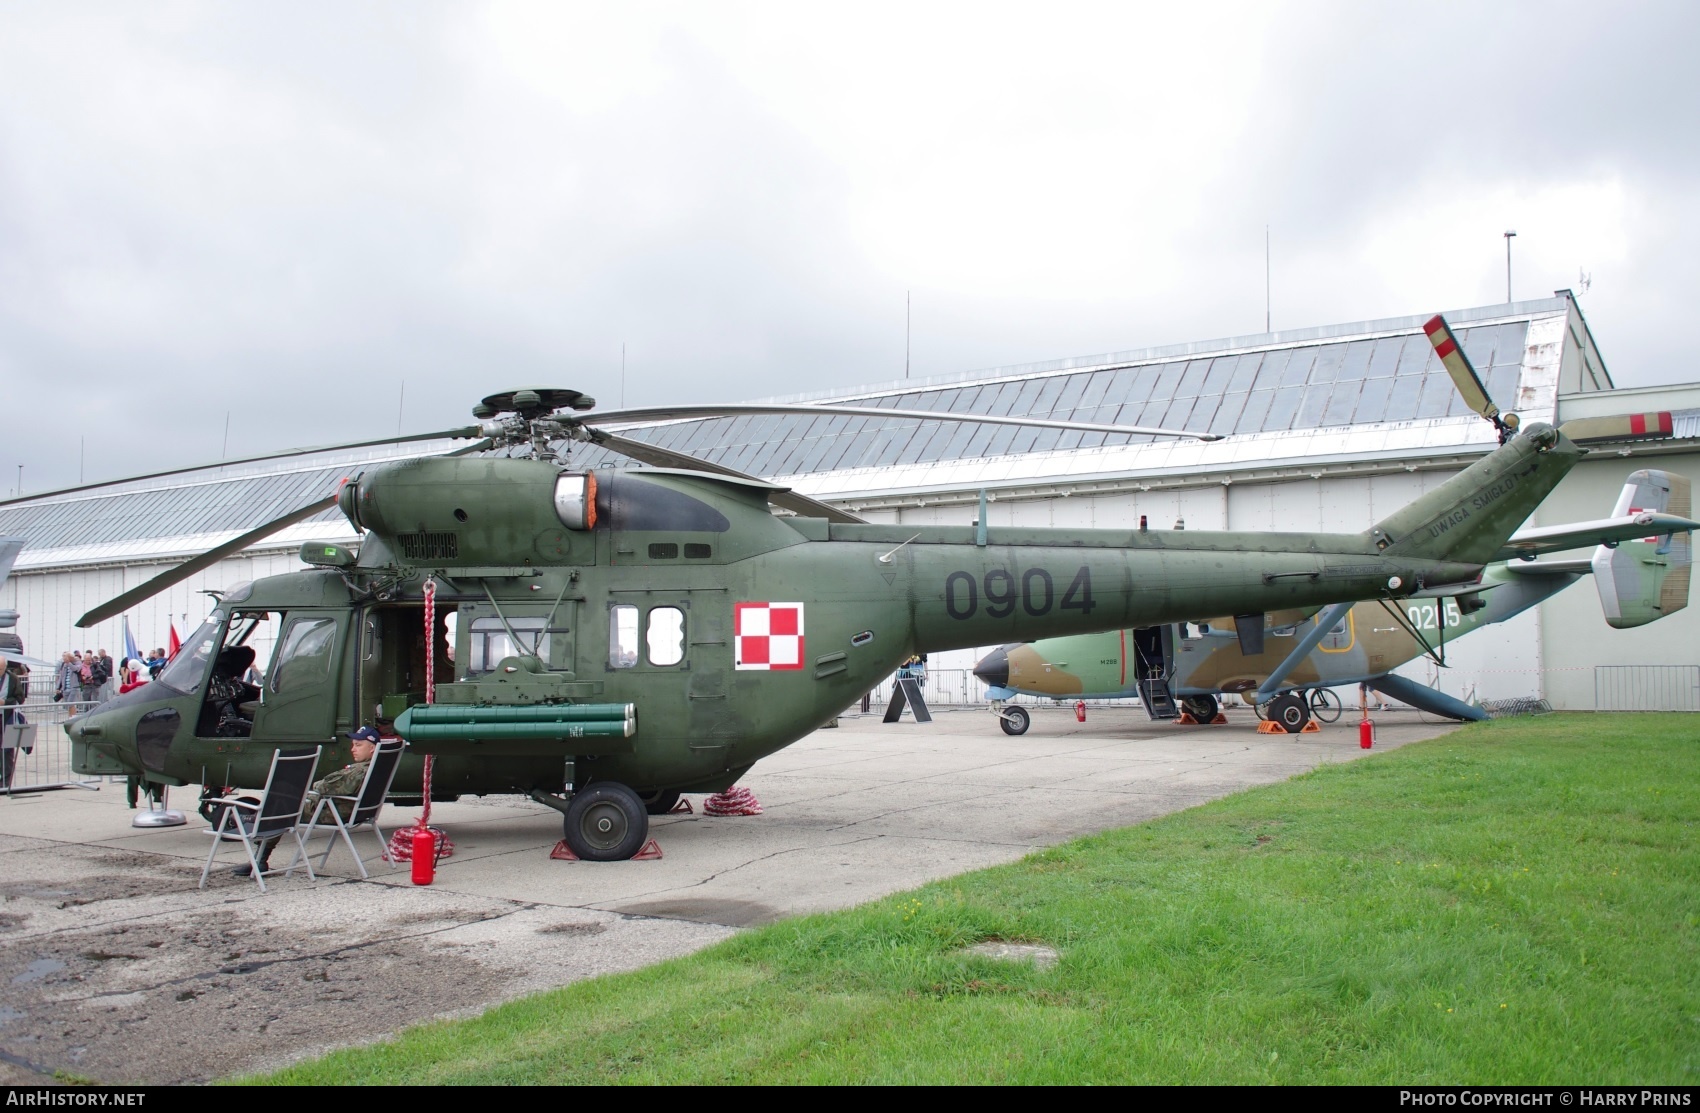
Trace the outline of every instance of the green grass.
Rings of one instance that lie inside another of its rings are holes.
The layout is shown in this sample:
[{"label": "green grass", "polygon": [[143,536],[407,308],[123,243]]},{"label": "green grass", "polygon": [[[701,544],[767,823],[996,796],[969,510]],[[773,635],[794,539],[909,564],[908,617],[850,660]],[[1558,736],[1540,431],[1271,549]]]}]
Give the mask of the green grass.
[{"label": "green grass", "polygon": [[[1700,715],[1569,716],[1486,724],[1033,855],[1018,863],[961,876],[842,913],[805,917],[749,932],[691,957],[513,1002],[470,1021],[421,1025],[390,1041],[295,1066],[258,1082],[405,1083],[1493,1083],[1693,1084],[1700,1076]],[[961,955],[962,945],[992,938],[1051,943],[1062,955],[1052,970]]]}]

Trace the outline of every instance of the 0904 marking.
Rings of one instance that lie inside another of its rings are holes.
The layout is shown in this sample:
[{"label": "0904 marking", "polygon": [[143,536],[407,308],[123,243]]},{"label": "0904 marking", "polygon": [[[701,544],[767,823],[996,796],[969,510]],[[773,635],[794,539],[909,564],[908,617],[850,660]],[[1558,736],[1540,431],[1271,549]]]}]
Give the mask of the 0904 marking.
[{"label": "0904 marking", "polygon": [[1078,567],[1068,587],[1057,602],[1054,579],[1048,569],[1035,566],[1022,572],[1019,578],[1006,569],[990,569],[979,579],[971,572],[959,570],[950,573],[945,580],[945,602],[947,614],[953,619],[969,620],[983,609],[986,617],[1000,620],[1013,614],[1018,603],[1029,616],[1040,616],[1051,612],[1053,608],[1090,614],[1097,604],[1093,599],[1089,566]]}]

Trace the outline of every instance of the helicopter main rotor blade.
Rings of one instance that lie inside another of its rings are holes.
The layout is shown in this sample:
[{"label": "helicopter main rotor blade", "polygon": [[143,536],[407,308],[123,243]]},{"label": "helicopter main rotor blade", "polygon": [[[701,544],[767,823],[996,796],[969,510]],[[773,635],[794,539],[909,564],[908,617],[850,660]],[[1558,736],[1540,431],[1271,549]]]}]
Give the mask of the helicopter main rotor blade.
[{"label": "helicopter main rotor blade", "polygon": [[593,418],[572,418],[564,420],[583,422],[594,421],[597,426],[685,418],[704,418],[752,415],[843,416],[883,419],[887,418],[1006,425],[1080,432],[1160,436],[1213,441],[1223,439],[1221,435],[1153,427],[1067,421],[982,414],[841,405],[777,404],[712,404],[641,407],[596,413]]},{"label": "helicopter main rotor blade", "polygon": [[[684,469],[719,474],[766,484],[766,480],[692,456],[680,453],[598,429],[586,429],[587,436],[594,443],[653,466]],[[821,517],[836,522],[848,524],[864,523],[864,519],[796,492],[775,490],[767,494],[770,503],[804,517]]]},{"label": "helicopter main rotor blade", "polygon": [[[78,627],[87,627],[111,617],[235,553],[280,530],[312,516],[335,505],[338,497],[333,494],[261,525],[221,545],[179,564],[144,583],[88,612],[77,621]],[[470,445],[441,455],[450,457],[465,455],[491,448],[495,442],[488,437]],[[444,434],[428,434],[403,439],[412,440],[441,438]],[[392,443],[384,441],[371,444]]]},{"label": "helicopter main rotor blade", "polygon": [[484,430],[478,426],[469,426],[456,429],[324,446],[293,449],[266,454],[166,470],[33,493],[29,495],[0,500],[0,506],[131,482],[218,468],[282,459],[322,452],[348,450],[429,440],[456,439],[480,435]]},{"label": "helicopter main rotor blade", "polygon": [[337,496],[333,495],[287,513],[178,565],[90,611],[77,620],[76,627],[85,628],[111,617],[240,551],[271,534],[323,511],[335,505]]},{"label": "helicopter main rotor blade", "polygon": [[1471,410],[1499,426],[1501,411],[1489,396],[1484,385],[1442,316],[1437,314],[1422,326],[1460,395]]}]

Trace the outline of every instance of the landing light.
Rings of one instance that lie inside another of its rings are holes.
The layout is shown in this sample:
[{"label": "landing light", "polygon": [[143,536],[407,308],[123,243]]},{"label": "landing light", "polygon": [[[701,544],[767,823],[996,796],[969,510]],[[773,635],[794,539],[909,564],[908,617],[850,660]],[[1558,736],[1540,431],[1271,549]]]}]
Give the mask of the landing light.
[{"label": "landing light", "polygon": [[568,529],[585,530],[594,528],[596,520],[596,480],[593,473],[568,473],[557,477],[554,495],[554,506],[558,518]]}]

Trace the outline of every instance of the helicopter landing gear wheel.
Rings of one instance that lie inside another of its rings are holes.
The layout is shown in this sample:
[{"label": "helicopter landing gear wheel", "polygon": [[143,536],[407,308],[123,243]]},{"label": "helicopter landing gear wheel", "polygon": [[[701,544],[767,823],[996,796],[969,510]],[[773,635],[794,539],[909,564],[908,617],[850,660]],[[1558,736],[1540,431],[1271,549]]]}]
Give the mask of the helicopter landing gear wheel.
[{"label": "helicopter landing gear wheel", "polygon": [[658,791],[642,798],[648,815],[665,815],[670,813],[681,797],[681,793],[677,791]]},{"label": "helicopter landing gear wheel", "polygon": [[1309,704],[1313,717],[1324,723],[1334,723],[1339,719],[1343,711],[1342,701],[1331,689],[1319,688],[1309,691]]},{"label": "helicopter landing gear wheel", "polygon": [[1204,724],[1212,723],[1219,711],[1219,703],[1213,695],[1204,694],[1202,695],[1184,697],[1181,701],[1183,709],[1199,723]]},{"label": "helicopter landing gear wheel", "polygon": [[631,788],[615,782],[601,782],[592,784],[574,795],[564,816],[564,839],[574,854],[585,861],[616,861],[630,859],[643,845],[648,833],[648,815],[643,802]]},{"label": "helicopter landing gear wheel", "polygon": [[1030,726],[1030,716],[1024,707],[1012,706],[1003,709],[999,714],[1000,727],[1007,735],[1018,736],[1026,733]]},{"label": "helicopter landing gear wheel", "polygon": [[1311,717],[1310,706],[1304,697],[1296,693],[1288,692],[1274,698],[1266,705],[1264,718],[1278,724],[1290,734],[1300,733]]}]

